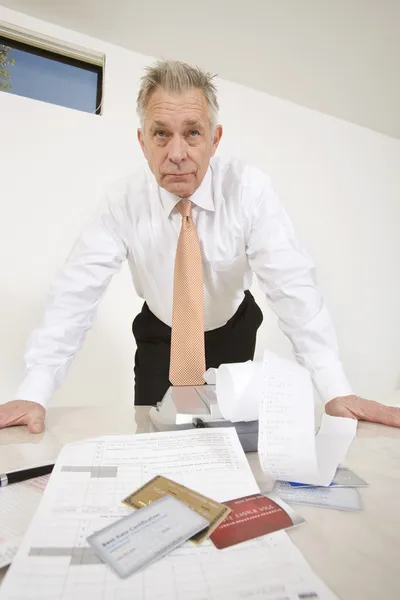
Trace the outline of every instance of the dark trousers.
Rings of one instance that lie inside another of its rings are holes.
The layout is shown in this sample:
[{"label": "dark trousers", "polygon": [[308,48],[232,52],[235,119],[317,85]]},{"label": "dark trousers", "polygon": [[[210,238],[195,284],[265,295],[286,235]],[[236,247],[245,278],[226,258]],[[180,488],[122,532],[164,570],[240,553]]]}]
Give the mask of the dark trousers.
[{"label": "dark trousers", "polygon": [[[132,329],[137,345],[134,370],[135,374],[135,405],[156,405],[162,398],[170,385],[169,376],[171,333],[171,328],[158,319],[150,310],[145,302],[141,311],[133,321]],[[206,368],[217,367],[225,363],[243,362],[253,359],[255,350],[257,331],[263,320],[262,312],[256,303],[251,293],[246,290],[245,298],[232,318],[222,327],[205,332],[205,342]]]}]

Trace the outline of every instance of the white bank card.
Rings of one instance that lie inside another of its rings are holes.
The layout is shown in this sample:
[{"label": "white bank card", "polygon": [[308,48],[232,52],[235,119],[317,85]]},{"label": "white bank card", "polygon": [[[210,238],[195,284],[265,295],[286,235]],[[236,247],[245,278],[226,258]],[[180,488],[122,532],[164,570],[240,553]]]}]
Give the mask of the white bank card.
[{"label": "white bank card", "polygon": [[172,496],[167,495],[125,517],[88,537],[87,540],[99,557],[112,568],[119,577],[124,578],[160,559],[203,529],[209,526],[209,521]]}]

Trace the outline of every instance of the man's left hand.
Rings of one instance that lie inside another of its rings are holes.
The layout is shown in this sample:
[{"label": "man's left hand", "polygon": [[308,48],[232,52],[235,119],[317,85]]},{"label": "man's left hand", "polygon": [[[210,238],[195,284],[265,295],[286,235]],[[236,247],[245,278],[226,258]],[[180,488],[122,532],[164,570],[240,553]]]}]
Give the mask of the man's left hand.
[{"label": "man's left hand", "polygon": [[326,413],[332,416],[346,417],[366,421],[373,422],[394,427],[400,427],[400,408],[386,406],[374,401],[364,399],[354,395],[335,398],[326,404],[325,409]]}]

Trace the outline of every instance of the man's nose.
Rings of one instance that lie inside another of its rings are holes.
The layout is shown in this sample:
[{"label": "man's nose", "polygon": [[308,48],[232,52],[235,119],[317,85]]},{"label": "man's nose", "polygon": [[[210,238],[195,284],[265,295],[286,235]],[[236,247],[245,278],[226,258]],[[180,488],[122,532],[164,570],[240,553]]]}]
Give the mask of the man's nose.
[{"label": "man's nose", "polygon": [[178,164],[186,158],[187,153],[185,140],[181,136],[177,135],[171,138],[169,145],[169,160],[174,163]]}]

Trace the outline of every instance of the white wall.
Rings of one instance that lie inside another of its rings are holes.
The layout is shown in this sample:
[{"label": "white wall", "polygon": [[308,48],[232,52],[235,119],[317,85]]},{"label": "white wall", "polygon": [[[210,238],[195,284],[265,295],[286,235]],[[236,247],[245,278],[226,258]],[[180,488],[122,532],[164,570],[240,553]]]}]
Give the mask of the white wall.
[{"label": "white wall", "polygon": [[[269,172],[305,244],[317,263],[321,285],[337,327],[343,358],[349,377],[358,393],[376,397],[399,386],[399,369],[396,350],[400,332],[397,310],[400,305],[400,282],[397,262],[400,252],[398,229],[400,221],[400,142],[376,133],[226,81],[219,81],[221,118],[226,131],[221,151],[246,158]],[[142,67],[152,59],[0,7],[0,19],[23,27],[106,53],[107,63],[104,115],[99,117],[0,92],[0,402],[11,398],[23,372],[22,354],[28,334],[40,318],[51,278],[66,256],[81,227],[94,208],[103,184],[126,174],[143,161],[136,140],[135,98]],[[99,311],[98,319],[54,404],[102,404],[132,401],[132,372],[134,344],[129,325],[143,303],[135,294],[127,268],[112,283]],[[275,318],[256,288],[256,296],[265,310],[265,320],[260,332],[258,350],[267,344],[271,349],[289,355],[290,345],[277,328]]]}]

